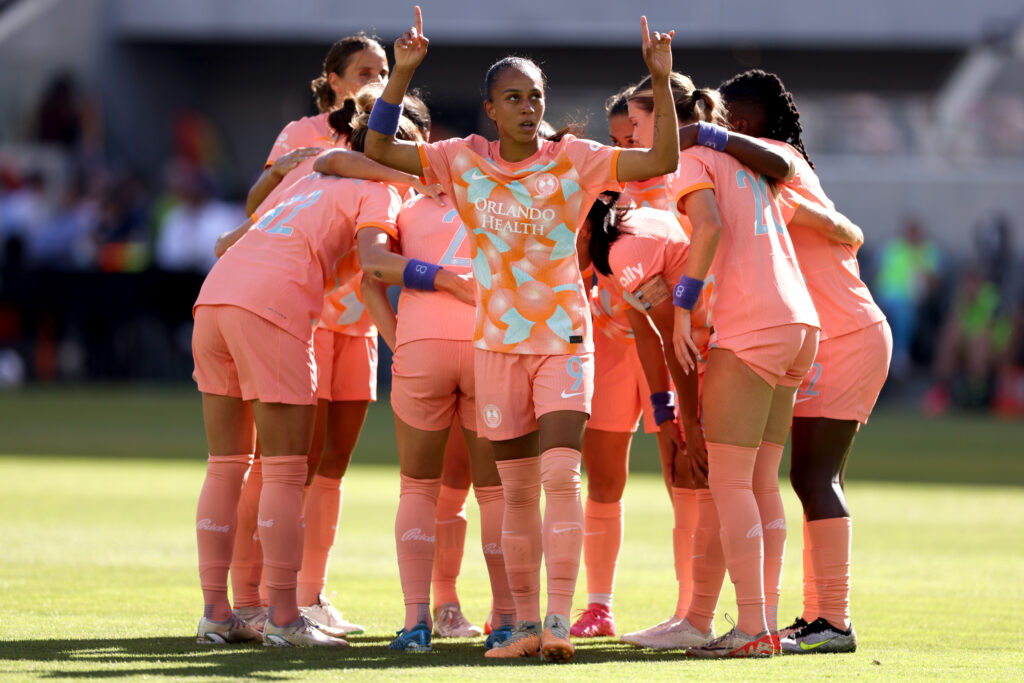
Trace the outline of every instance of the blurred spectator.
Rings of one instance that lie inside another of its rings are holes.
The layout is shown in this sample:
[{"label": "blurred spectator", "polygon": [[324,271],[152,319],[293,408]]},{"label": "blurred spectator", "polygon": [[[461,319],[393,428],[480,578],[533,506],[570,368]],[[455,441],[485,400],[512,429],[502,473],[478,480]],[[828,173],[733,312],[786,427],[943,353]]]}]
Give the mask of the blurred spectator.
[{"label": "blurred spectator", "polygon": [[1002,292],[1008,292],[1012,284],[1013,273],[1012,268],[1014,257],[1012,233],[1008,217],[1004,214],[997,214],[979,223],[974,234],[979,263],[986,278],[990,281]]},{"label": "blurred spectator", "polygon": [[4,175],[4,184],[6,192],[0,197],[0,235],[5,241],[13,237],[26,241],[31,234],[37,232],[45,221],[47,212],[46,197],[46,180],[42,174],[34,171],[27,174],[22,182],[16,171],[8,170]]},{"label": "blurred spectator", "polygon": [[86,268],[92,265],[94,254],[94,242],[97,220],[95,203],[86,199],[81,182],[67,185],[60,204],[29,236],[27,244],[29,257],[35,265],[48,268],[69,270]]},{"label": "blurred spectator", "polygon": [[56,75],[44,92],[36,114],[36,139],[42,142],[60,145],[77,156],[81,162],[94,161],[100,153],[102,146],[102,120],[97,98],[84,94],[73,76],[67,72]]},{"label": "blurred spectator", "polygon": [[1001,325],[1006,334],[1006,343],[999,358],[993,407],[997,414],[1008,417],[1024,415],[1024,290],[1021,290],[1010,304]]},{"label": "blurred spectator", "polygon": [[892,374],[898,378],[906,378],[910,370],[910,354],[918,322],[918,308],[925,299],[934,293],[938,286],[941,253],[937,245],[925,236],[924,230],[916,218],[908,218],[905,223],[903,234],[888,241],[879,251],[879,263],[874,291],[877,301],[886,314],[893,333],[893,355],[891,367]]}]

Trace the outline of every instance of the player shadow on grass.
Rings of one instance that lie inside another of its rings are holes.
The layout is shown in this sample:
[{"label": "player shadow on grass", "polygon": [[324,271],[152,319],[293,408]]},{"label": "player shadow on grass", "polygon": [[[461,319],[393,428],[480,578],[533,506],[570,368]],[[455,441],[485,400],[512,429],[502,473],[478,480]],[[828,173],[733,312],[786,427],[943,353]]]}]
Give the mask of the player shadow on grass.
[{"label": "player shadow on grass", "polygon": [[[35,667],[35,675],[44,678],[121,678],[145,675],[177,677],[232,678],[241,676],[270,680],[288,678],[297,670],[315,671],[466,666],[474,667],[543,665],[538,657],[519,660],[486,659],[481,640],[435,640],[433,653],[392,652],[386,648],[389,638],[376,636],[355,636],[351,648],[265,648],[258,645],[239,645],[212,647],[197,645],[188,637],[58,640],[20,640],[0,643],[0,662],[21,661],[52,663],[54,670],[42,671]],[[576,666],[612,662],[630,662],[681,661],[687,659],[681,651],[642,650],[608,639],[577,642]],[[0,673],[15,673],[7,667],[0,667]]]}]

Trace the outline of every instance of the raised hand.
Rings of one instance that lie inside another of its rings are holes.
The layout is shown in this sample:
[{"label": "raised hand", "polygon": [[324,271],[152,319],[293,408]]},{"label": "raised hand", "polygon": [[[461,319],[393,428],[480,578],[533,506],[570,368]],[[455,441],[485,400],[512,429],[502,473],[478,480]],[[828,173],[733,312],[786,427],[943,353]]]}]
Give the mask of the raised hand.
[{"label": "raised hand", "polygon": [[285,176],[298,165],[303,161],[319,154],[323,149],[319,147],[303,147],[294,149],[278,158],[271,166],[271,172],[281,178]]},{"label": "raised hand", "polygon": [[414,25],[395,41],[394,47],[395,59],[395,68],[414,70],[422,61],[426,55],[429,41],[423,34],[422,10],[417,4],[414,8]]},{"label": "raised hand", "polygon": [[667,78],[672,70],[672,63],[671,42],[674,35],[674,30],[664,33],[650,33],[646,16],[641,16],[642,51],[644,59],[653,78]]}]

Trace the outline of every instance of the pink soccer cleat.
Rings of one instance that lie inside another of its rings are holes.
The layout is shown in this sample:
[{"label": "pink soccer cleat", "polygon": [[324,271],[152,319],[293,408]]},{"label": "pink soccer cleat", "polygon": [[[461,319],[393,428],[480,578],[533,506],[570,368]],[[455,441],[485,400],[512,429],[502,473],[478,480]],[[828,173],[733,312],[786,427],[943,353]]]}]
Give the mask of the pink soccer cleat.
[{"label": "pink soccer cleat", "polygon": [[616,632],[613,615],[609,607],[599,603],[590,603],[587,608],[581,612],[570,630],[571,636],[582,637],[616,636]]}]

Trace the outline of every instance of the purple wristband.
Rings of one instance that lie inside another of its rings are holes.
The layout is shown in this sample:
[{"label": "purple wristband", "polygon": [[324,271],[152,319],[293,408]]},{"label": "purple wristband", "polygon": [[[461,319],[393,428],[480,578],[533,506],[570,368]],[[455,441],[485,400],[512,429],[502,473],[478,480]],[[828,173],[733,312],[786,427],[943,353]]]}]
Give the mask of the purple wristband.
[{"label": "purple wristband", "polygon": [[398,130],[403,108],[403,104],[395,105],[378,98],[374,104],[367,125],[368,128],[384,135],[393,136]]},{"label": "purple wristband", "polygon": [[695,306],[704,285],[704,281],[682,275],[679,282],[674,289],[673,294],[673,301],[675,306],[690,310]]},{"label": "purple wristband", "polygon": [[403,285],[408,288],[429,291],[435,291],[434,282],[437,272],[442,269],[440,265],[430,263],[417,259],[410,259],[403,272]]},{"label": "purple wristband", "polygon": [[655,392],[650,395],[652,405],[656,424],[660,425],[664,422],[675,419],[675,394],[671,391]]},{"label": "purple wristband", "polygon": [[703,122],[698,122],[697,144],[708,147],[717,151],[724,152],[728,139],[728,133],[727,129],[721,126],[701,121]]}]

